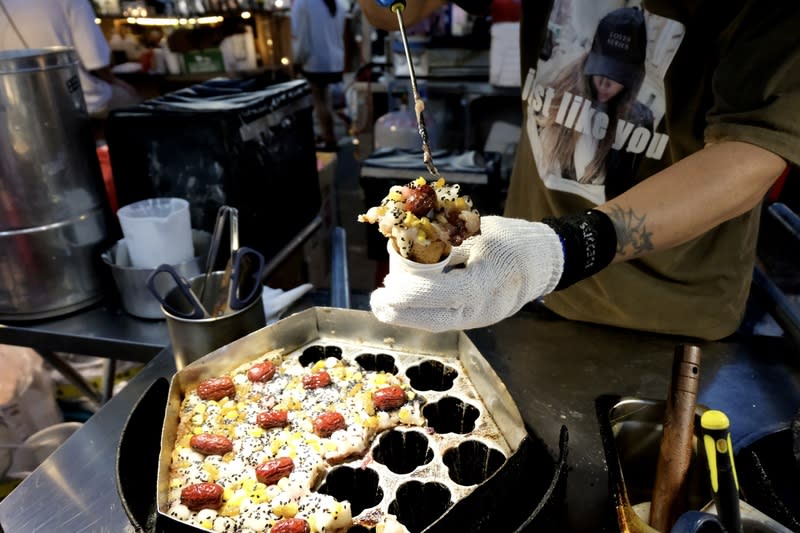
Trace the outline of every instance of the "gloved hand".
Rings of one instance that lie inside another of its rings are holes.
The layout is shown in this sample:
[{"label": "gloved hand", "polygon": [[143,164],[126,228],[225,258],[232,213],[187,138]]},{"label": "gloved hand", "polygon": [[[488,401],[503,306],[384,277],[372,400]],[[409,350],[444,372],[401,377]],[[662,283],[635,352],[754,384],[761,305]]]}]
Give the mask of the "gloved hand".
[{"label": "gloved hand", "polygon": [[[401,271],[393,271],[384,278],[384,287],[372,292],[370,304],[373,312],[380,321],[396,325],[408,326],[435,332],[482,327],[495,323],[515,313],[527,303],[553,290],[559,282],[563,269],[564,257],[560,238],[551,227],[543,223],[493,216],[486,216],[481,218],[481,233],[468,239],[460,246],[454,247],[447,272],[417,275]],[[464,268],[449,268],[463,262]]]},{"label": "gloved hand", "polygon": [[383,7],[389,8],[393,5],[397,3],[401,3],[404,7],[406,3],[405,0],[375,0],[377,4]]}]

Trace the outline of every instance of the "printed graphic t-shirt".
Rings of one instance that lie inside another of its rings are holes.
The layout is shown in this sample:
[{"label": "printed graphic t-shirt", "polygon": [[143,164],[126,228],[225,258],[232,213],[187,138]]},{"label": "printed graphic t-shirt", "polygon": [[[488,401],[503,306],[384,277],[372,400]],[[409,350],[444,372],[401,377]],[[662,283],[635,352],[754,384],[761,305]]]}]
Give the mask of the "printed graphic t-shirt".
[{"label": "printed graphic t-shirt", "polygon": [[[642,180],[710,143],[741,141],[761,146],[794,163],[800,162],[800,31],[800,2],[765,4],[753,1],[709,2],[644,1],[639,7],[630,2],[594,0],[555,0],[549,10],[545,2],[522,2],[521,50],[524,123],[506,206],[506,216],[533,220],[579,212],[610,200]],[[736,330],[743,315],[751,281],[759,214],[758,207],[681,246],[611,266],[594,276],[543,298],[545,306],[567,318],[643,330],[718,340]],[[632,228],[643,222],[634,217],[629,222]]]}]

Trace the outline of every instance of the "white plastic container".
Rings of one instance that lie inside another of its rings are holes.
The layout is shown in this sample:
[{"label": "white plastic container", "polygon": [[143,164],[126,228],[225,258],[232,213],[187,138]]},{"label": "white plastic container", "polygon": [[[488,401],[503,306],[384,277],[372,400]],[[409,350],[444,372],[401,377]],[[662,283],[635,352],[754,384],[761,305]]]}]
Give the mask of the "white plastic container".
[{"label": "white plastic container", "polygon": [[403,270],[410,273],[423,276],[427,274],[436,273],[441,273],[449,263],[450,255],[449,255],[439,262],[430,264],[420,263],[411,260],[402,256],[397,252],[392,244],[391,240],[387,240],[387,249],[389,256],[389,266],[390,272],[393,271]]},{"label": "white plastic container", "polygon": [[133,203],[120,208],[117,213],[123,234],[127,243],[132,267],[140,268],[154,268],[162,264],[176,265],[192,259],[194,255],[189,207],[189,201],[179,198],[152,198]]}]

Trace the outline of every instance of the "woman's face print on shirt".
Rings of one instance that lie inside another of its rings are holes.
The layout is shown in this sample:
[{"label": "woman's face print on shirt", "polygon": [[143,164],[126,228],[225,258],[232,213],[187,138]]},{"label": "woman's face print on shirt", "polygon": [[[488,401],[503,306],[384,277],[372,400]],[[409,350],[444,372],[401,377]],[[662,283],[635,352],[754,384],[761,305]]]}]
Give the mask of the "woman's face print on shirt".
[{"label": "woman's face print on shirt", "polygon": [[625,86],[622,84],[604,76],[593,75],[591,77],[591,81],[596,101],[604,104],[611,100],[624,90]]}]

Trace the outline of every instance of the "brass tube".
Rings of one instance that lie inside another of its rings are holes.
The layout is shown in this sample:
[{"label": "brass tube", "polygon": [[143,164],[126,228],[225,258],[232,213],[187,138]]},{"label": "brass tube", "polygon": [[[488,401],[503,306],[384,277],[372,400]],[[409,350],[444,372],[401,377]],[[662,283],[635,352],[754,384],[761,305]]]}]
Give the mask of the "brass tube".
[{"label": "brass tube", "polygon": [[670,388],[666,402],[663,429],[651,502],[649,525],[660,532],[669,532],[677,519],[686,509],[687,476],[692,457],[696,400],[699,381],[699,369],[701,354],[700,347],[682,344],[677,346],[674,353]]}]

